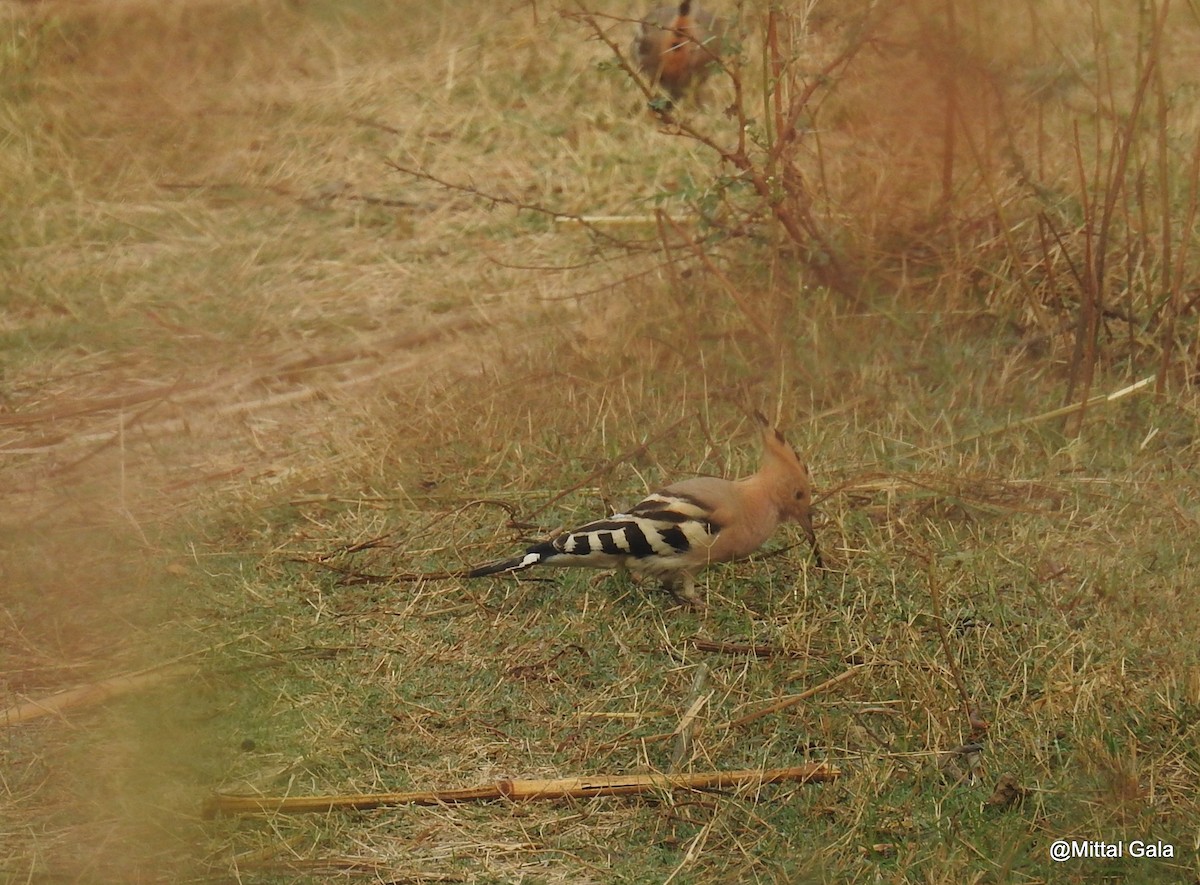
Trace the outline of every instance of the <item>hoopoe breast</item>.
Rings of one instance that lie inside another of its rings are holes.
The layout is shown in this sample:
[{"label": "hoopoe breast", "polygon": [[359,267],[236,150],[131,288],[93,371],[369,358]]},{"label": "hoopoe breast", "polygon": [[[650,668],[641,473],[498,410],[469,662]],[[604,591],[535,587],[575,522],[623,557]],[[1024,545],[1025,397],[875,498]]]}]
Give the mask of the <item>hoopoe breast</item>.
[{"label": "hoopoe breast", "polygon": [[660,7],[651,10],[644,19],[634,43],[634,54],[641,69],[653,83],[660,84],[675,98],[679,98],[693,80],[702,81],[720,55],[720,34],[724,28],[724,22],[689,2],[685,2],[676,7]]}]

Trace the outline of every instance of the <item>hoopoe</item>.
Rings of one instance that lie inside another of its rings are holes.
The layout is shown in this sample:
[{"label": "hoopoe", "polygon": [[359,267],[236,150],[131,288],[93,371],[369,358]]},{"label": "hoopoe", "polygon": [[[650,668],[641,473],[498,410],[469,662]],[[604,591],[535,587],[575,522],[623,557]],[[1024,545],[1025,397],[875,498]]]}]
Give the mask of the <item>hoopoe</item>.
[{"label": "hoopoe", "polygon": [[666,6],[652,9],[641,23],[631,51],[639,66],[653,84],[661,84],[674,100],[679,100],[693,79],[699,87],[721,55],[721,42],[725,27],[721,20],[687,0],[676,6]]},{"label": "hoopoe", "polygon": [[821,563],[812,521],[812,484],[808,468],[780,432],[764,422],[762,461],[756,474],[734,481],[711,477],[698,477],[677,482],[649,495],[627,511],[586,524],[528,548],[524,554],[478,567],[466,573],[469,578],[521,571],[536,566],[614,568],[657,579],[681,602],[696,608],[704,607],[694,589],[695,576],[711,564],[744,558],[761,547],[782,521],[798,522],[812,546],[815,563]]}]

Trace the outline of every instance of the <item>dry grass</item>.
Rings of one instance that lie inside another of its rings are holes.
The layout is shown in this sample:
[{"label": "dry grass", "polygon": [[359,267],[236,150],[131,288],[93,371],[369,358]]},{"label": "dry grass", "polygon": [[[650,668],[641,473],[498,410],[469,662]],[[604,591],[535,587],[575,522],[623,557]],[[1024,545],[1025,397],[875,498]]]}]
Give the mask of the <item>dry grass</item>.
[{"label": "dry grass", "polygon": [[[718,164],[712,149],[736,144],[728,78],[704,109],[677,108],[674,125],[656,126],[584,21],[538,6],[245,2],[121,2],[5,8],[0,119],[3,374],[0,378],[1,707],[168,665],[56,700],[52,714],[4,728],[0,772],[0,879],[15,881],[303,882],[1197,881],[1200,698],[1196,361],[1194,113],[1188,112],[1196,19],[1186,4],[1094,25],[1071,4],[812,5],[805,20],[764,43],[758,7],[744,11],[743,115],[763,123],[745,142],[746,177]],[[817,472],[827,571],[811,569],[787,532],[757,559],[707,573],[708,612],[681,612],[660,592],[603,574],[550,574],[519,581],[411,580],[485,560],[684,474],[741,474],[756,461],[746,407],[777,411]],[[777,767],[830,761],[846,772],[838,782],[625,799],[376,810],[359,814],[201,819],[213,789],[293,795],[450,789],[511,777]],[[1167,840],[1174,860],[1048,860],[1055,838]],[[1151,375],[1162,385],[1089,406],[1075,426],[1033,418]],[[813,225],[848,275],[817,286],[819,253],[792,240],[787,220]],[[809,97],[796,139],[782,138],[783,98]],[[781,184],[774,204],[746,181],[755,172]],[[596,17],[624,45],[628,23]]]}]

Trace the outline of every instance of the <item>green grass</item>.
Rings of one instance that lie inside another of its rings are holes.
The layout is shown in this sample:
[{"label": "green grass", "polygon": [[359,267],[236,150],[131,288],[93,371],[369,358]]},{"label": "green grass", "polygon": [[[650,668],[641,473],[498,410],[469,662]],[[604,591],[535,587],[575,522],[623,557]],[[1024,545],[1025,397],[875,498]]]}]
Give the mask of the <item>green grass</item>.
[{"label": "green grass", "polygon": [[[0,487],[0,705],[176,661],[188,668],[126,694],[2,730],[0,747],[0,880],[119,882],[1179,882],[1197,878],[1200,701],[1195,331],[1186,249],[1196,125],[1183,104],[1154,102],[1191,91],[1188,9],[1171,11],[1180,34],[1151,52],[1164,73],[1133,127],[1127,114],[1143,60],[1154,28],[1134,16],[1097,42],[1074,10],[958,4],[961,57],[905,51],[941,34],[943,7],[897,4],[871,45],[815,92],[803,136],[772,160],[778,120],[755,120],[748,161],[774,175],[784,211],[808,211],[862,286],[850,297],[813,283],[819,249],[786,236],[779,212],[694,138],[655,123],[583,23],[547,10],[248,2],[17,11],[4,23],[0,177],[9,211],[0,220]],[[758,463],[751,408],[776,414],[815,470],[824,571],[812,566],[799,531],[783,529],[759,556],[703,575],[707,611],[681,611],[660,589],[603,573],[532,573],[524,580],[412,579],[490,560],[684,475],[745,475]],[[214,791],[326,795],[474,786],[498,779],[668,770],[700,670],[707,692],[683,771],[826,763],[843,771],[834,782],[634,798],[395,808],[360,813],[203,819],[200,809]],[[1077,434],[1051,413],[1086,374],[1071,354],[1089,286],[1074,278],[1105,195],[1112,136],[1127,134],[1134,159],[1107,243],[1111,272],[1096,292],[1130,317],[1102,317],[1090,393],[1111,392],[1157,372],[1169,341],[1165,387],[1090,406]],[[797,91],[854,35],[853,12],[816,9],[777,82]],[[1168,841],[1174,860],[1049,860],[1047,846],[1056,839]],[[727,83],[705,109],[679,109],[685,124],[729,147],[737,131]],[[991,98],[943,130],[944,66]],[[697,204],[700,251],[644,215],[657,205],[680,217]],[[857,667],[850,676],[805,701],[749,721],[748,715]],[[552,213],[640,216],[590,233]],[[748,83],[760,89],[761,37],[748,13]],[[702,651],[695,639],[768,647],[770,654]],[[1020,787],[1019,803],[988,802],[1005,775]],[[458,188],[396,173],[383,160],[420,168]],[[948,155],[955,188],[950,208],[939,202]]]},{"label": "green grass", "polygon": [[[230,684],[229,716],[213,727],[240,740],[247,710],[257,711],[253,739],[285,759],[305,758],[304,791],[365,792],[473,785],[497,777],[660,769],[670,764],[671,742],[640,745],[638,737],[670,731],[685,705],[696,666],[707,665],[713,689],[692,763],[698,770],[829,760],[848,770],[843,781],[824,787],[766,788],[760,797],[704,796],[669,804],[600,800],[575,808],[447,809],[431,817],[432,844],[414,847],[409,811],[367,814],[373,856],[399,870],[509,879],[534,866],[543,876],[658,882],[679,865],[692,842],[704,847],[685,873],[698,880],[862,877],[925,870],[945,880],[1054,877],[1045,849],[1051,837],[1165,839],[1184,855],[1194,818],[1182,809],[1195,783],[1195,617],[1187,600],[1196,572],[1189,542],[1169,528],[1177,517],[1159,483],[1182,466],[1168,447],[1131,459],[1148,426],[1173,427],[1174,410],[1116,405],[1081,448],[1036,427],[999,436],[987,449],[914,458],[910,450],[870,455],[889,481],[836,477],[851,486],[825,501],[821,538],[835,564],[828,574],[807,570],[799,553],[711,571],[705,615],[673,611],[665,595],[620,579],[568,574],[549,582],[440,583],[344,587],[322,568],[292,562],[390,532],[383,548],[333,558],[331,564],[372,574],[453,567],[514,548],[497,508],[460,506],[478,495],[497,494],[526,511],[544,497],[536,471],[581,478],[637,441],[636,430],[605,441],[586,403],[612,379],[594,378],[574,387],[543,385],[541,400],[511,415],[498,409],[512,394],[460,382],[412,405],[446,410],[468,424],[481,412],[493,431],[476,437],[450,430],[447,440],[407,441],[407,455],[430,469],[404,485],[436,484],[422,499],[366,508],[345,488],[346,503],[311,502],[266,516],[254,548],[279,551],[229,588],[232,619],[254,637],[250,655],[270,655],[245,686]],[[738,445],[708,464],[687,461],[706,446],[689,426],[540,517],[543,530],[595,513],[605,499],[684,469],[746,471],[753,456]],[[905,390],[906,415],[892,420],[888,435],[918,445],[933,443],[948,399],[991,375],[1004,349],[970,339],[929,344],[937,356],[972,355],[972,376],[944,389]],[[951,671],[957,668],[991,728],[970,783],[947,782],[937,756],[969,738]],[[744,727],[728,725],[746,711],[837,674],[854,658],[871,666],[827,696]],[[1080,862],[1077,872],[1174,882],[1191,861],[1178,865]],[[767,659],[701,654],[687,644],[694,635],[774,646],[786,654]],[[1031,792],[1019,808],[993,809],[984,802],[1005,772]],[[850,437],[847,416],[834,416],[802,435],[816,451]],[[647,376],[622,406],[652,411],[670,392]],[[939,581],[954,660],[941,649],[928,586]],[[571,441],[532,421],[545,411],[584,421]],[[444,841],[481,847],[468,868],[438,863]],[[249,852],[263,833],[225,822],[230,840]],[[292,821],[285,826],[328,839],[328,820]],[[584,819],[590,838],[559,832],[563,816]],[[230,669],[245,665],[247,649],[235,645],[222,655]],[[505,374],[519,381],[539,368],[516,365]],[[498,839],[512,857],[485,848]],[[598,849],[625,845],[619,858]]]}]

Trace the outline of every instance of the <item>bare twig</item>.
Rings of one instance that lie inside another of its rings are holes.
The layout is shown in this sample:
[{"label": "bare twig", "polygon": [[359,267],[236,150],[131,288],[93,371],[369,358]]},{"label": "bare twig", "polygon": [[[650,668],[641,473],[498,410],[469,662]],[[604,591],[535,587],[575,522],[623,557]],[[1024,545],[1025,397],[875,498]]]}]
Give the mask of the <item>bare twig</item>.
[{"label": "bare twig", "polygon": [[736,727],[748,724],[766,716],[783,710],[800,703],[812,697],[849,679],[871,665],[865,663],[853,666],[839,674],[801,693],[783,698],[757,710],[731,721],[728,727]]}]

